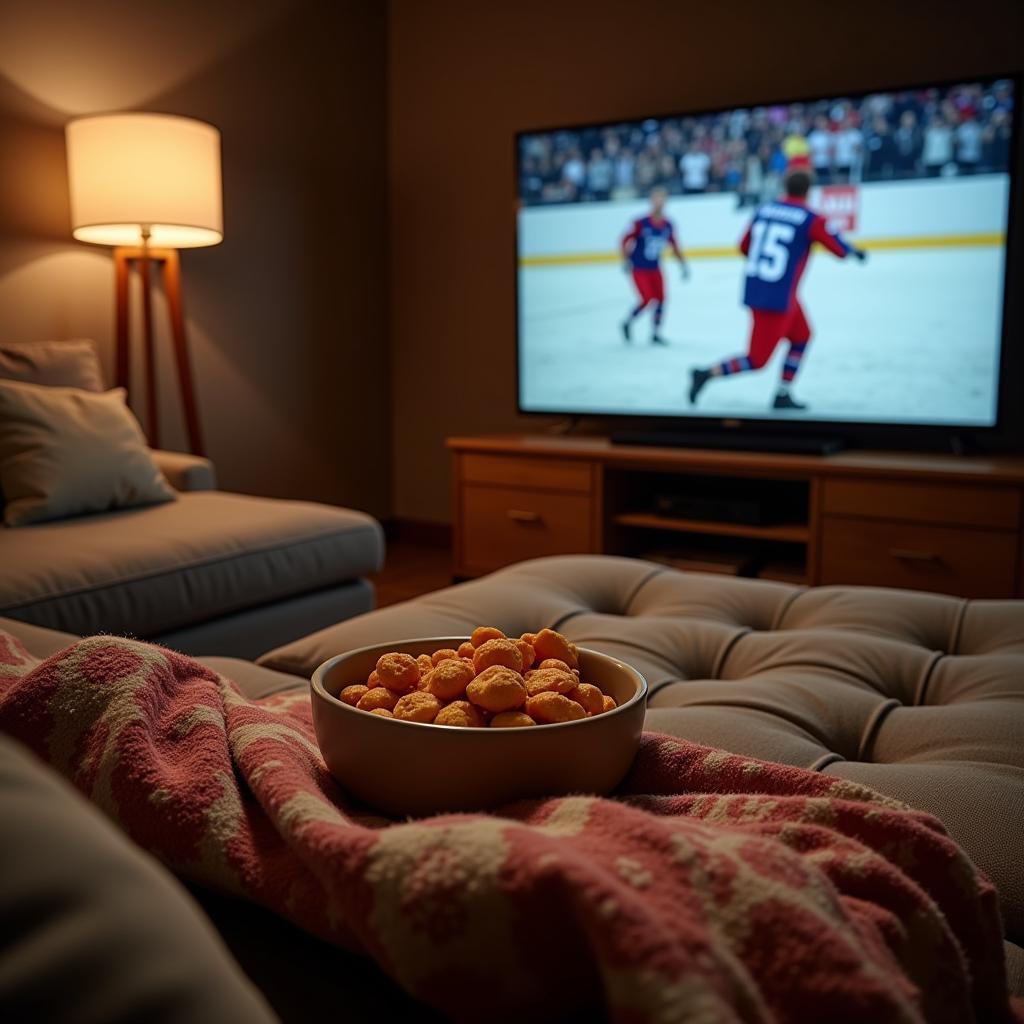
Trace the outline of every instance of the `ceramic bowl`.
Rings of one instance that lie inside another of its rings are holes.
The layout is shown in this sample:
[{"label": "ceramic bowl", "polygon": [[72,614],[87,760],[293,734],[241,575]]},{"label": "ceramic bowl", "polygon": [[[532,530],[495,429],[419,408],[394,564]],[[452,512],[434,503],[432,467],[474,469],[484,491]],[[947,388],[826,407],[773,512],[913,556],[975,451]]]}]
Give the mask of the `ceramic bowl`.
[{"label": "ceramic bowl", "polygon": [[328,769],[344,788],[367,804],[390,815],[422,816],[439,813],[481,810],[519,799],[580,793],[605,794],[614,788],[628,771],[638,748],[646,711],[647,683],[639,671],[614,658],[582,647],[579,651],[581,678],[615,698],[619,706],[615,710],[573,722],[507,729],[467,728],[409,722],[373,715],[345,704],[336,696],[348,685],[365,682],[382,653],[399,652],[415,656],[445,648],[458,648],[468,637],[443,637],[406,640],[360,648],[331,658],[316,669],[311,680],[312,715],[317,739]]}]

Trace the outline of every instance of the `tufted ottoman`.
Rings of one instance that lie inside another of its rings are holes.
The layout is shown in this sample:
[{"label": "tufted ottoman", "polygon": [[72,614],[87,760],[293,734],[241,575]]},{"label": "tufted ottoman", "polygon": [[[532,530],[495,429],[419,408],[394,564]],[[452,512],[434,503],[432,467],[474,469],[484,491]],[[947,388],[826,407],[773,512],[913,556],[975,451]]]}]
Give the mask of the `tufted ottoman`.
[{"label": "tufted ottoman", "polygon": [[[493,624],[513,635],[549,625],[578,643],[619,657],[643,671],[651,687],[647,727],[745,755],[801,766],[860,782],[936,815],[1000,888],[1007,939],[1024,945],[1024,602],[967,600],[915,592],[847,587],[813,588],[681,572],[642,561],[602,556],[564,556],[521,563],[487,577],[347,621],[265,654],[260,665],[307,678],[321,661],[346,649],[400,638],[467,634],[477,624]],[[1008,947],[1016,991],[1021,991],[1021,949]]]}]

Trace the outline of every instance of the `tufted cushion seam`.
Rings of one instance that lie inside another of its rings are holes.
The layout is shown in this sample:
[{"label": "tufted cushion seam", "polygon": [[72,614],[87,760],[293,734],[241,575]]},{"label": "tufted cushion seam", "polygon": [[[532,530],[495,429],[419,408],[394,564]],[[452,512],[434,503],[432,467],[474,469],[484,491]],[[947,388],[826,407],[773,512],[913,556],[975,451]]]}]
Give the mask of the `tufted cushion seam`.
[{"label": "tufted cushion seam", "polygon": [[951,627],[950,637],[947,646],[947,652],[951,654],[960,654],[959,650],[963,629],[967,614],[968,609],[972,602],[969,600],[963,600],[959,605]]},{"label": "tufted cushion seam", "polygon": [[558,617],[554,620],[549,628],[557,631],[564,632],[564,625],[574,618],[592,611],[591,609],[583,608],[578,608],[569,611]]},{"label": "tufted cushion seam", "polygon": [[914,692],[913,701],[913,706],[925,706],[927,699],[927,691],[939,663],[948,656],[941,652],[934,652],[922,671]]},{"label": "tufted cushion seam", "polygon": [[676,683],[682,683],[686,681],[678,677],[671,677],[655,685],[648,682],[648,701],[665,688]]},{"label": "tufted cushion seam", "polygon": [[[613,642],[615,647],[625,647],[633,649],[653,659],[669,663],[670,660],[665,653],[659,650],[632,640],[616,637]],[[585,648],[591,646],[600,651],[606,649],[601,645],[607,645],[609,641],[605,637],[599,636],[589,638],[585,636],[578,636],[572,638],[577,645]],[[674,677],[668,681],[686,681],[681,677]],[[659,684],[658,689],[665,684]],[[650,687],[650,680],[647,681]]]},{"label": "tufted cushion seam", "polygon": [[807,587],[798,587],[783,601],[782,601],[774,614],[769,628],[773,631],[781,629],[781,624],[785,616],[794,602],[807,591]]},{"label": "tufted cushion seam", "polygon": [[[721,696],[680,700],[671,706],[672,711],[689,708],[732,709],[760,712],[772,719],[783,721],[801,730],[827,752],[832,745],[822,729],[821,723],[812,720],[791,709],[784,709],[774,704],[747,697],[732,698],[728,693]],[[660,706],[652,710],[661,710]],[[847,760],[839,755],[842,760]]]},{"label": "tufted cushion seam", "polygon": [[648,574],[642,577],[634,586],[632,590],[625,599],[623,603],[623,610],[621,614],[625,615],[629,615],[632,604],[637,598],[644,587],[654,579],[664,574],[668,570],[662,566],[654,566]]},{"label": "tufted cushion seam", "polygon": [[894,698],[890,698],[878,706],[872,713],[865,724],[861,739],[858,745],[857,760],[862,762],[873,763],[871,753],[882,723],[892,710],[901,706],[901,702]]},{"label": "tufted cushion seam", "polygon": [[829,752],[822,755],[808,766],[808,770],[813,771],[820,772],[827,766],[847,760],[841,755],[834,752]]},{"label": "tufted cushion seam", "polygon": [[754,630],[749,627],[745,628],[741,627],[739,631],[724,644],[712,668],[712,674],[711,678],[716,679],[722,678],[724,666],[735,645],[745,636],[750,635]]}]

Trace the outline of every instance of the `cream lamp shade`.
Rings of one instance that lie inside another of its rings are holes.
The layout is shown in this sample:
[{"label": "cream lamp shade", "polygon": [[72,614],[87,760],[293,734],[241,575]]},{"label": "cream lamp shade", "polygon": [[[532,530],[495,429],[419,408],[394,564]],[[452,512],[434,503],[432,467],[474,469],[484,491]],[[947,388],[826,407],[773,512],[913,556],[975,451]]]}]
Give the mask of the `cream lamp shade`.
[{"label": "cream lamp shade", "polygon": [[214,245],[223,239],[220,152],[220,132],[209,124],[178,116],[147,113],[129,113],[86,117],[72,121],[66,127],[67,152],[73,237],[81,241],[110,246],[138,246],[146,242],[154,247],[187,248]]}]

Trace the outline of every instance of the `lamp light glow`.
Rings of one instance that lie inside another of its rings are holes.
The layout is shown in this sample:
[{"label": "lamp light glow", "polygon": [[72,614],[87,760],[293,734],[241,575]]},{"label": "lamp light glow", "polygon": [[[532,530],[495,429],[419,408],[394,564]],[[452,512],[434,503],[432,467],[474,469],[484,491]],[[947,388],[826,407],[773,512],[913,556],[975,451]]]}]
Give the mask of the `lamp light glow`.
[{"label": "lamp light glow", "polygon": [[151,246],[177,249],[215,245],[223,239],[222,204],[219,130],[206,123],[173,115],[142,113],[89,116],[68,123],[66,133],[73,237],[81,241],[108,246]]}]

